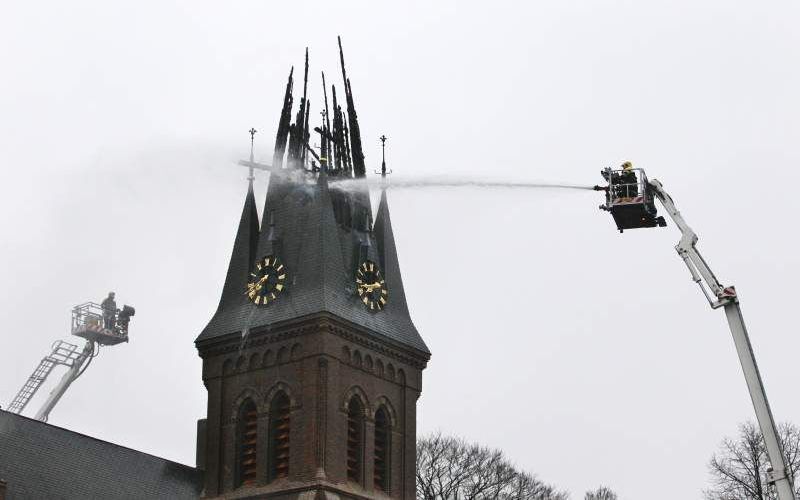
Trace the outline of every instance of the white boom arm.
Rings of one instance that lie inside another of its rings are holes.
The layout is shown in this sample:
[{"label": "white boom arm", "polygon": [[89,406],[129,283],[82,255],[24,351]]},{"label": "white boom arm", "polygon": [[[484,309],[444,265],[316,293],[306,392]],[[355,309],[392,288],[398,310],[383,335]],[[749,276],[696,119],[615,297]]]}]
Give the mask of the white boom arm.
[{"label": "white boom arm", "polygon": [[37,413],[34,418],[40,421],[46,422],[51,411],[62,397],[72,382],[74,382],[82,372],[82,368],[86,362],[90,360],[94,351],[94,347],[93,342],[87,341],[83,350],[80,356],[76,358],[72,365],[49,395],[47,399]]},{"label": "white boom arm", "polygon": [[723,287],[695,247],[698,237],[685,221],[669,195],[658,180],[652,180],[649,185],[683,235],[675,249],[687,266],[694,280],[700,287],[713,309],[722,307],[725,312],[744,374],[761,432],[764,438],[768,457],[773,470],[768,480],[775,485],[779,500],[796,500],[792,480],[787,467],[773,416],[768,401],[743,318],[736,292],[733,286]]}]

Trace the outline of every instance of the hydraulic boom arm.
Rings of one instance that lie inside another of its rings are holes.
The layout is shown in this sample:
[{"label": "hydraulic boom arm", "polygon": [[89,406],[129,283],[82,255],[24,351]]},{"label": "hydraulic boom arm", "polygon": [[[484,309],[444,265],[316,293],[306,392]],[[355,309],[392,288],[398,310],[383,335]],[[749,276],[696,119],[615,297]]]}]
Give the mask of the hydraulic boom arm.
[{"label": "hydraulic boom arm", "polygon": [[47,399],[35,415],[35,419],[45,422],[47,421],[50,413],[72,383],[82,374],[87,362],[90,362],[95,349],[94,342],[87,341],[81,354],[77,357],[56,387],[52,390]]},{"label": "hydraulic boom arm", "polygon": [[687,266],[694,280],[700,287],[713,309],[724,308],[755,411],[759,426],[765,441],[767,453],[772,469],[769,481],[775,485],[779,500],[796,500],[792,480],[787,467],[773,416],[767,398],[743,318],[735,288],[722,286],[696,248],[698,237],[687,224],[676,207],[672,199],[658,180],[651,180],[649,185],[683,235],[676,246],[676,250]]}]

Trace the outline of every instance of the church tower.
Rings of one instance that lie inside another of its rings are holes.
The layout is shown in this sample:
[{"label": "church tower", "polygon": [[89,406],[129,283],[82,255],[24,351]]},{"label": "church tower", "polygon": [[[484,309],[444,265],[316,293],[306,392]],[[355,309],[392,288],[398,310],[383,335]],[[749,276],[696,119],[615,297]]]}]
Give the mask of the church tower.
[{"label": "church tower", "polygon": [[[218,309],[195,343],[203,362],[203,380],[208,392],[207,418],[198,422],[198,465],[204,472],[203,498],[295,498],[314,499],[415,498],[416,402],[421,392],[422,372],[431,355],[411,320],[403,288],[386,194],[382,192],[374,223],[367,184],[358,182],[366,173],[357,117],[339,43],[345,102],[338,101],[335,86],[325,87],[323,73],[324,103],[321,126],[311,130],[307,95],[308,54],[306,58],[303,96],[292,124],[293,72],[289,75],[275,145],[275,150],[261,224],[258,219],[251,177]],[[311,134],[319,134],[321,154],[309,147]],[[328,90],[333,99],[329,108]]]}]

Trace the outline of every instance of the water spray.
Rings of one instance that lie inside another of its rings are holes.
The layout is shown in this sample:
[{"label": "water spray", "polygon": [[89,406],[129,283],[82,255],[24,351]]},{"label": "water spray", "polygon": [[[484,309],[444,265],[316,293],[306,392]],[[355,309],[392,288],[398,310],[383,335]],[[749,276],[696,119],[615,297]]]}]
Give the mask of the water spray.
[{"label": "water spray", "polygon": [[565,183],[532,182],[483,178],[424,177],[400,177],[394,176],[390,181],[383,177],[379,178],[368,178],[337,180],[329,182],[331,189],[347,192],[357,191],[367,187],[371,188],[397,190],[441,188],[484,188],[507,189],[558,189],[581,190],[593,190],[604,189],[597,186],[581,185]]}]

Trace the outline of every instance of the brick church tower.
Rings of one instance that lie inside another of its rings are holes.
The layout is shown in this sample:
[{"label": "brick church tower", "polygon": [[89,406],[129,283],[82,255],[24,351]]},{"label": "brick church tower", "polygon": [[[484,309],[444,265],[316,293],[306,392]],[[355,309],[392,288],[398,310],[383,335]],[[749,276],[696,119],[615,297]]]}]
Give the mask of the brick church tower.
[{"label": "brick church tower", "polygon": [[[207,418],[198,423],[198,465],[204,472],[203,498],[415,498],[416,402],[421,392],[422,372],[431,356],[410,318],[402,283],[386,195],[382,192],[374,223],[367,184],[357,182],[366,175],[358,122],[339,44],[345,103],[337,102],[336,87],[326,88],[321,126],[311,131],[307,93],[308,55],[306,60],[303,96],[292,124],[293,78],[290,72],[280,119],[263,220],[259,225],[251,179],[218,309],[195,343],[203,362],[203,380],[208,392]],[[319,133],[320,155],[308,147],[311,134]],[[329,109],[328,90],[333,99]]]}]

